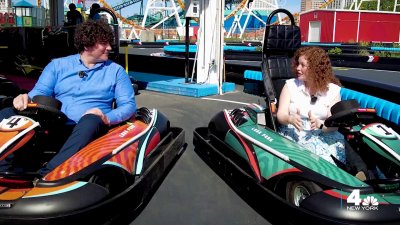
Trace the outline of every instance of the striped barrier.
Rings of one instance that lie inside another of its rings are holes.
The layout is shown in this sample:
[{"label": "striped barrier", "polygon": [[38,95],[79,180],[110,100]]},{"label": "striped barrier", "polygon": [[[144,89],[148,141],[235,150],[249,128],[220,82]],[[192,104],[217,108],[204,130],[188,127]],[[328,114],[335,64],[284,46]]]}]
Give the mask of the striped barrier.
[{"label": "striped barrier", "polygon": [[400,105],[391,102],[383,99],[379,98],[363,93],[349,89],[345,88],[341,88],[341,96],[342,100],[353,99],[357,100],[361,107],[366,108],[374,108],[376,111],[377,115],[398,125],[400,125]]},{"label": "striped barrier", "polygon": [[375,63],[379,61],[379,57],[377,56],[368,56],[368,58],[367,62],[374,62]]}]

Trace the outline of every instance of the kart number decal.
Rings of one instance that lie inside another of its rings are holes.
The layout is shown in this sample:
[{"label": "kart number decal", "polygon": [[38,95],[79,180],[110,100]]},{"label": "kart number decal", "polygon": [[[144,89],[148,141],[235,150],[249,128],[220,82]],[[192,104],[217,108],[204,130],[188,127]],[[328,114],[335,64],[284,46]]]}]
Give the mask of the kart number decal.
[{"label": "kart number decal", "polygon": [[32,125],[32,121],[25,117],[21,116],[12,116],[12,117],[5,119],[1,122],[0,126],[0,130],[3,131],[13,131],[22,130]]},{"label": "kart number decal", "polygon": [[398,136],[398,134],[392,129],[383,124],[377,123],[376,124],[372,124],[372,125],[368,127],[367,132],[376,137],[382,139],[382,138],[391,139],[396,139]]}]

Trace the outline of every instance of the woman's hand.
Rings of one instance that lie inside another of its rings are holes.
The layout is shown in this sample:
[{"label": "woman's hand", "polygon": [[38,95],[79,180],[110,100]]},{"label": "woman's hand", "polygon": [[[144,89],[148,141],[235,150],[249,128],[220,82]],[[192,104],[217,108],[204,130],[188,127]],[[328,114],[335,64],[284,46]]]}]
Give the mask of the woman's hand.
[{"label": "woman's hand", "polygon": [[310,125],[310,129],[313,130],[319,129],[321,125],[322,124],[323,124],[321,120],[317,119],[312,113],[313,112],[309,111],[308,114]]},{"label": "woman's hand", "polygon": [[93,114],[99,116],[106,125],[110,125],[110,123],[108,117],[104,114],[103,113],[100,109],[96,108],[92,108],[92,109],[87,110],[84,115],[89,114]]},{"label": "woman's hand", "polygon": [[289,117],[289,121],[288,119],[289,124],[291,124],[299,131],[303,130],[303,122],[300,115],[300,111],[298,108],[296,114],[290,114]]},{"label": "woman's hand", "polygon": [[13,104],[14,108],[18,110],[19,111],[25,110],[27,107],[27,105],[29,101],[28,94],[21,94],[19,95],[13,99]]}]

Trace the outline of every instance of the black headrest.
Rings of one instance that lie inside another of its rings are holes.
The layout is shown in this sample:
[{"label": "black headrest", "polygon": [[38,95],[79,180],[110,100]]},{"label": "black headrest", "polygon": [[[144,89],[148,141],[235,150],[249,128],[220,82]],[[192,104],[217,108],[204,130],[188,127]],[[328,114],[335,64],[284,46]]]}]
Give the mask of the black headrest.
[{"label": "black headrest", "polygon": [[[288,10],[284,9],[279,9],[272,11],[267,20],[264,38],[263,55],[286,54],[291,57],[296,50],[301,46],[301,37],[300,28],[295,25],[295,21],[293,16]],[[271,25],[270,23],[274,15],[279,13],[283,13],[287,14],[291,21],[291,25]]]}]

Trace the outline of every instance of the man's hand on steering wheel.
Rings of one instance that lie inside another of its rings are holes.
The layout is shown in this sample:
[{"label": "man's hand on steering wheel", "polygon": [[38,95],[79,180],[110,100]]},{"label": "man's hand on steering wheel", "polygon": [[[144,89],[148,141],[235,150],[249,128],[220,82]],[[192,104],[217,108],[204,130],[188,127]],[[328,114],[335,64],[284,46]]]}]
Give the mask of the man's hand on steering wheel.
[{"label": "man's hand on steering wheel", "polygon": [[19,111],[25,110],[27,107],[29,100],[28,94],[21,94],[19,95],[13,99],[13,104],[14,108],[18,110]]}]

